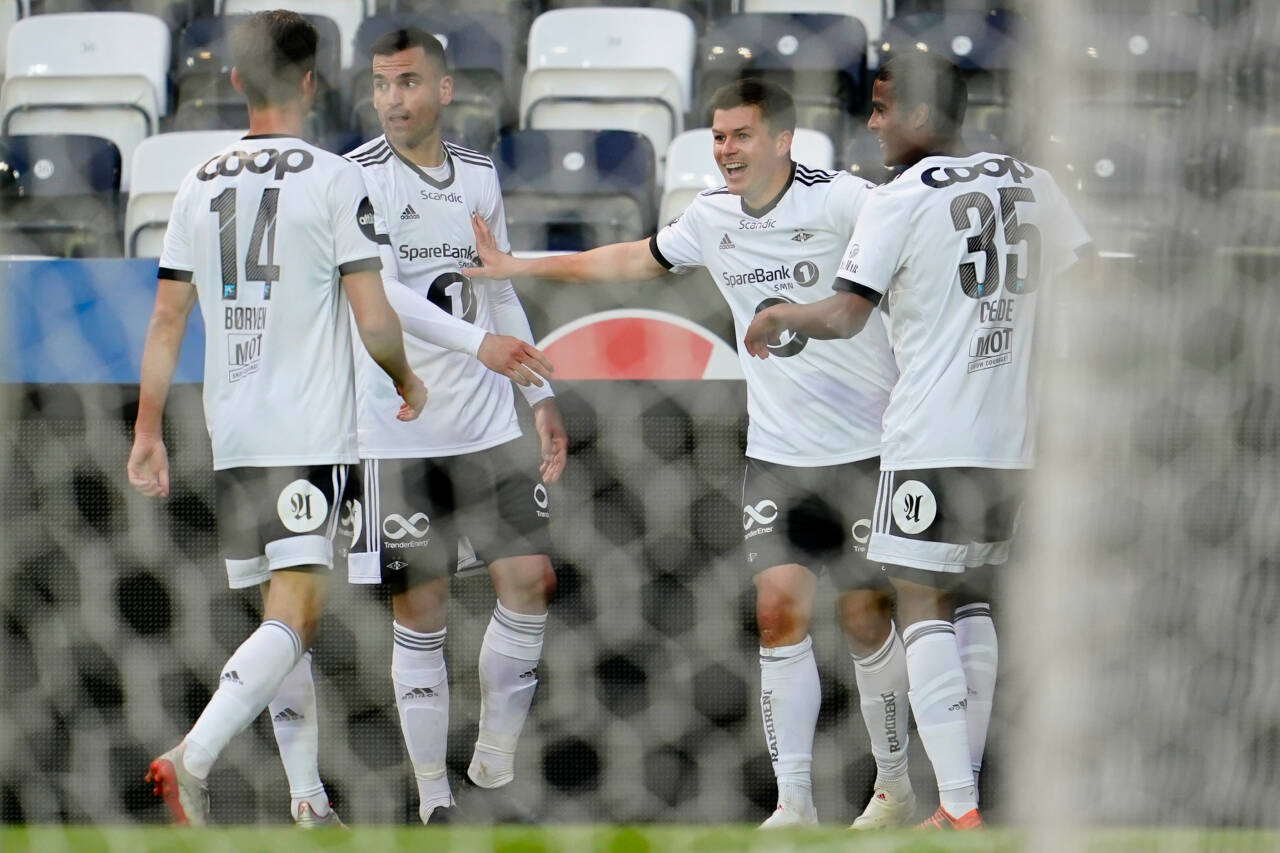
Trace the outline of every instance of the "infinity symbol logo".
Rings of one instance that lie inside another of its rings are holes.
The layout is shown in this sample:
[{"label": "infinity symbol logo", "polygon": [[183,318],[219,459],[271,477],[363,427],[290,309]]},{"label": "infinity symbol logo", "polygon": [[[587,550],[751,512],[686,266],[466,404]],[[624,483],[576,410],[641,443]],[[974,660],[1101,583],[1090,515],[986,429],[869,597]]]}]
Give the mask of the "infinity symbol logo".
[{"label": "infinity symbol logo", "polygon": [[[390,514],[385,518],[382,526],[384,535],[390,540],[399,540],[410,534],[415,538],[421,538],[427,534],[430,528],[429,517],[424,513],[415,513],[409,520],[398,514]],[[421,524],[421,529],[416,525]],[[394,524],[394,529],[390,526]]]},{"label": "infinity symbol logo", "polygon": [[773,501],[765,499],[752,506],[746,506],[743,510],[743,525],[744,531],[749,531],[754,524],[766,525],[774,522],[778,516],[778,507]]}]

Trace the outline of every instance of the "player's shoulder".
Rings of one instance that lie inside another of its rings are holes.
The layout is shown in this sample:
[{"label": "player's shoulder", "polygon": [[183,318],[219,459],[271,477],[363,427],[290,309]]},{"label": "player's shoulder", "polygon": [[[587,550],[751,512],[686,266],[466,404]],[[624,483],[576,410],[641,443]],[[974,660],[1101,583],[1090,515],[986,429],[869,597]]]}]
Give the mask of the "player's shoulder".
[{"label": "player's shoulder", "polygon": [[463,168],[470,167],[474,169],[489,170],[497,173],[491,158],[478,151],[462,146],[450,141],[445,140],[442,144],[445,149],[459,164]]},{"label": "player's shoulder", "polygon": [[380,135],[358,146],[345,154],[345,159],[367,169],[374,168],[386,164],[394,157],[394,153],[385,136]]}]

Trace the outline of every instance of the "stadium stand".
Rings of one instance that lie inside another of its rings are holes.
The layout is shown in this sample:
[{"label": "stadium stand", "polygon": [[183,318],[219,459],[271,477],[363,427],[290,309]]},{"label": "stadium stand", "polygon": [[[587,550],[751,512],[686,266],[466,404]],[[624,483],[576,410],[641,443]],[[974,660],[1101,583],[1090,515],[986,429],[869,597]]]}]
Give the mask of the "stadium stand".
[{"label": "stadium stand", "polygon": [[370,45],[382,34],[404,26],[416,26],[434,34],[443,42],[454,82],[453,101],[444,111],[445,137],[472,149],[487,152],[492,150],[502,129],[516,125],[517,84],[523,73],[523,64],[515,47],[517,36],[510,19],[497,13],[441,11],[428,14],[414,13],[386,14],[367,19],[362,23],[356,39],[356,65],[349,76],[348,92],[352,106],[351,124],[365,140],[382,133],[372,101]]},{"label": "stadium stand", "polygon": [[60,257],[120,256],[119,195],[122,167],[120,151],[110,141],[93,135],[15,135],[0,138],[0,254],[13,255],[33,254]]},{"label": "stadium stand", "polygon": [[863,26],[869,43],[875,44],[879,42],[885,21],[894,12],[893,0],[742,0],[740,11],[748,13],[826,14],[855,17]]},{"label": "stadium stand", "polygon": [[536,17],[530,31],[527,64],[520,101],[521,126],[539,129],[570,129],[597,128],[631,130],[646,134],[655,153],[664,154],[671,139],[684,129],[685,115],[691,107],[695,38],[694,23],[684,14],[662,9],[635,9],[585,8],[550,11]]},{"label": "stadium stand", "polygon": [[516,250],[576,250],[610,243],[640,239],[653,232],[656,207],[654,157],[650,141],[641,133],[614,130],[526,129],[502,136],[494,155],[502,185],[511,245]]},{"label": "stadium stand", "polygon": [[716,89],[738,76],[760,76],[789,88],[796,102],[798,124],[822,131],[839,146],[851,131],[855,115],[860,115],[867,100],[866,31],[857,19],[842,15],[746,13],[719,17],[712,22],[699,44],[699,122],[706,122],[706,101]]},{"label": "stadium stand", "polygon": [[63,133],[88,133],[112,140],[127,164],[121,179],[121,190],[128,190],[130,157],[139,141],[158,130],[159,119],[168,113],[168,71],[170,60],[170,33],[162,20],[153,16],[120,12],[57,15],[39,15],[19,20],[10,31],[6,61],[6,76],[0,96],[0,134]]},{"label": "stadium stand", "polygon": [[[240,18],[234,15],[196,18],[180,34],[176,76],[177,102],[170,130],[186,131],[242,128],[247,125],[247,112],[241,96],[233,90],[229,78],[231,63],[228,36]],[[304,15],[316,28],[319,36],[317,52],[317,75],[320,84],[308,127],[313,138],[322,138],[345,125],[340,96],[341,70],[339,43],[341,37],[336,23],[327,17]]]},{"label": "stadium stand", "polygon": [[124,248],[126,257],[159,257],[163,244],[164,230],[168,223],[173,200],[183,180],[191,170],[219,150],[243,136],[243,130],[222,130],[164,133],[147,138],[134,151],[134,179],[126,206],[124,232]]},{"label": "stadium stand", "polygon": [[[362,20],[374,11],[375,0],[288,0],[284,7],[306,16],[330,18],[337,25],[340,49],[339,60],[342,68],[350,68],[354,60],[354,45],[357,31]],[[218,13],[224,15],[235,15],[282,8],[280,0],[219,0]],[[329,78],[335,83],[337,78]]]},{"label": "stadium stand", "polygon": [[[675,138],[667,150],[662,197],[658,221],[660,225],[668,222],[681,213],[700,191],[724,185],[724,180],[714,159],[712,131],[708,128],[696,128],[684,132]],[[823,132],[805,128],[797,128],[793,137],[792,160],[817,169],[834,169],[835,151],[832,141]]]}]

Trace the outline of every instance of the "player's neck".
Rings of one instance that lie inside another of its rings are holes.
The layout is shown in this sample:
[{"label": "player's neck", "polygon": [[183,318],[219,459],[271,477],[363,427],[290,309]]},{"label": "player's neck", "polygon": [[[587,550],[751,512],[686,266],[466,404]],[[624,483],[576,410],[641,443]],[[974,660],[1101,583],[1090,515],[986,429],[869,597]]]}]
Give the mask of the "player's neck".
[{"label": "player's neck", "polygon": [[445,163],[445,154],[438,127],[415,144],[395,145],[400,154],[418,166],[426,168],[437,168]]},{"label": "player's neck", "polygon": [[268,105],[260,107],[250,107],[248,135],[253,136],[271,134],[302,138],[307,109],[300,101],[281,105]]},{"label": "player's neck", "polygon": [[756,210],[761,210],[775,202],[791,182],[794,165],[789,158],[780,164],[765,186],[760,190],[749,195],[745,194],[741,196],[745,209]]},{"label": "player's neck", "polygon": [[934,156],[955,157],[964,157],[968,152],[959,136],[929,140],[928,144],[911,151],[908,156],[904,158],[903,167],[910,168],[925,158]]}]

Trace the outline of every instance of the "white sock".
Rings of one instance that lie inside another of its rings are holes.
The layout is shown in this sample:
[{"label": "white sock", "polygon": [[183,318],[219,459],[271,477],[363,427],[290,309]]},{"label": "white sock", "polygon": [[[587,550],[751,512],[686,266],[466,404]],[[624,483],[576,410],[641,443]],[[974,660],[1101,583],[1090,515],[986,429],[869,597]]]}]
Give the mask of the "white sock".
[{"label": "white sock", "polygon": [[481,710],[478,736],[468,774],[471,780],[480,787],[495,788],[509,783],[514,777],[514,760],[517,741],[525,723],[537,683],[537,665],[541,655],[547,619],[546,612],[537,615],[515,613],[497,601],[478,656],[481,693]]},{"label": "white sock", "polygon": [[807,635],[799,644],[770,648],[760,647],[761,692],[760,701],[766,742],[773,765],[779,793],[779,803],[803,812],[813,810],[811,769],[814,736],[821,698],[818,672],[812,649],[812,639]]},{"label": "white sock", "polygon": [[909,691],[905,647],[892,622],[889,636],[880,649],[864,658],[852,655],[855,666],[855,678],[859,693],[862,714],[868,733],[877,768],[876,789],[905,793],[910,790],[907,774]]},{"label": "white sock", "polygon": [[289,784],[292,816],[296,821],[302,802],[308,803],[313,813],[321,818],[329,812],[330,804],[318,771],[318,724],[316,695],[311,666],[312,653],[305,652],[285,678],[268,706],[276,740]]},{"label": "white sock", "polygon": [[974,603],[957,608],[955,616],[955,630],[960,657],[966,678],[968,694],[967,720],[971,762],[976,786],[978,773],[981,769],[992,708],[993,696],[997,677],[998,657],[997,636],[989,603]]},{"label": "white sock", "polygon": [[926,620],[909,625],[904,634],[910,690],[910,703],[916,719],[918,732],[935,771],[941,805],[952,817],[959,817],[976,807],[976,793],[970,761],[966,716],[967,690],[953,626],[948,621]]},{"label": "white sock", "polygon": [[279,620],[266,620],[240,646],[224,666],[217,689],[197,721],[185,738],[184,764],[189,773],[201,779],[206,778],[212,765],[231,738],[247,726],[267,705],[302,654],[301,642],[292,628]]},{"label": "white sock", "polygon": [[419,791],[419,815],[423,822],[435,807],[452,805],[453,801],[446,773],[446,755],[449,712],[449,690],[443,648],[446,635],[445,629],[432,633],[419,633],[393,621],[392,679],[403,734]]}]

